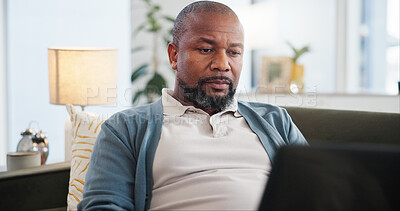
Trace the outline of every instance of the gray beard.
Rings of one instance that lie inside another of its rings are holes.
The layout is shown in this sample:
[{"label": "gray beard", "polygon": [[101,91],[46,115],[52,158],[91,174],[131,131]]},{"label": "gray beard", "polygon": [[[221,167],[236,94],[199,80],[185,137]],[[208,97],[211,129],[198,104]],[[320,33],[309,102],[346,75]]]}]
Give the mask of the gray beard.
[{"label": "gray beard", "polygon": [[[197,87],[191,87],[189,86],[179,78],[177,79],[178,85],[183,93],[186,100],[188,100],[194,104],[194,106],[200,108],[204,110],[215,110],[219,111],[223,110],[229,106],[232,102],[235,94],[236,89],[233,89],[233,84],[232,80],[226,77],[222,76],[217,76],[213,77],[203,78],[199,80]],[[229,91],[227,95],[223,97],[218,97],[208,96],[205,91],[202,90],[202,85],[208,81],[217,79],[229,80]]]}]

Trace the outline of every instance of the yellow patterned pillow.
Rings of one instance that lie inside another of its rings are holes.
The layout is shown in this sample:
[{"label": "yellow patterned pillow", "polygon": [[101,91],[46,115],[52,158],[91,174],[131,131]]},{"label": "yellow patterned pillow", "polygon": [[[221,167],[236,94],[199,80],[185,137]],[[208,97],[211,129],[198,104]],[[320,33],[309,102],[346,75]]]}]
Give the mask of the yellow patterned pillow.
[{"label": "yellow patterned pillow", "polygon": [[96,138],[100,131],[101,125],[106,119],[106,118],[100,116],[92,113],[81,111],[80,109],[74,108],[71,104],[66,106],[70,116],[72,125],[71,133],[72,139],[72,145],[71,149],[72,151],[69,187],[69,192],[67,198],[68,210],[77,210],[77,205],[82,198],[82,194],[83,188],[85,181],[86,172],[88,168],[91,154]]}]

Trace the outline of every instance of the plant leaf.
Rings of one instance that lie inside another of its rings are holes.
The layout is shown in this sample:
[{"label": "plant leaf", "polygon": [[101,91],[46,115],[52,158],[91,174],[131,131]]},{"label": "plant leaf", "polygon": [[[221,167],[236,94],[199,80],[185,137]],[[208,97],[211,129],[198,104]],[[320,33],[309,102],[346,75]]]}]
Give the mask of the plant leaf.
[{"label": "plant leaf", "polygon": [[155,72],[152,78],[147,83],[145,88],[148,96],[153,93],[154,93],[160,96],[162,93],[162,89],[166,87],[167,87],[167,85],[166,81],[163,76],[156,72]]},{"label": "plant leaf", "polygon": [[143,0],[149,8],[150,7],[152,6],[152,2],[149,0]]},{"label": "plant leaf", "polygon": [[304,47],[300,49],[296,49],[291,43],[287,41],[286,43],[289,45],[292,50],[293,50],[294,54],[292,58],[292,60],[295,64],[296,63],[299,57],[305,53],[309,51],[309,47],[308,46],[304,46]]},{"label": "plant leaf", "polygon": [[135,93],[133,98],[132,99],[132,104],[135,104],[142,95],[145,94],[145,90],[140,90]]},{"label": "plant leaf", "polygon": [[136,30],[134,30],[133,36],[135,36],[141,31],[145,28],[147,23],[145,22],[143,23],[136,28]]},{"label": "plant leaf", "polygon": [[138,47],[131,48],[131,53],[134,53],[145,49],[145,46],[136,46]]},{"label": "plant leaf", "polygon": [[170,30],[168,30],[169,37],[170,35],[172,38],[173,34],[173,28],[170,28]]},{"label": "plant leaf", "polygon": [[169,44],[170,42],[171,44],[171,39],[170,41],[169,37],[164,36],[163,39],[167,47]]},{"label": "plant leaf", "polygon": [[309,47],[308,46],[304,46],[303,48],[298,51],[299,56],[300,56],[305,53],[309,51]]},{"label": "plant leaf", "polygon": [[148,22],[150,26],[150,30],[149,28],[148,31],[153,32],[157,32],[161,29],[161,25],[158,23],[156,19],[152,18],[147,20],[149,21]]},{"label": "plant leaf", "polygon": [[154,13],[155,12],[151,11],[146,14],[146,15],[148,19],[154,20],[154,15],[153,17]]},{"label": "plant leaf", "polygon": [[304,47],[297,51],[297,53],[296,53],[294,62],[296,62],[299,58],[301,56],[305,53],[309,51],[309,47],[308,46],[304,46]]},{"label": "plant leaf", "polygon": [[[175,18],[161,14],[162,7],[156,4],[155,4],[153,0],[143,0],[146,4],[147,11],[145,16],[146,18],[145,22],[140,25],[132,35],[136,35],[138,33],[142,31],[148,32],[155,36],[161,35],[163,38],[159,40],[168,44],[172,38],[173,29],[170,24],[175,22]],[[167,83],[164,77],[156,71],[152,73],[150,78],[147,82],[144,88],[134,93],[132,101],[133,104],[138,102],[140,98],[146,95],[148,102],[154,101],[157,96],[161,96],[163,88],[167,87]],[[149,74],[151,62],[140,66],[136,68],[133,72],[131,76],[131,82],[137,81],[138,79],[144,75]],[[142,46],[139,46],[131,49],[131,53],[143,50],[146,45]],[[170,67],[169,69],[174,72]]]},{"label": "plant leaf", "polygon": [[168,16],[164,15],[166,16],[162,16],[162,18],[173,23],[175,22],[175,18]]},{"label": "plant leaf", "polygon": [[295,54],[296,54],[297,51],[295,47],[288,41],[286,43],[288,44]]},{"label": "plant leaf", "polygon": [[137,79],[142,76],[146,74],[148,70],[148,64],[143,64],[143,65],[139,67],[132,73],[131,77],[131,81],[132,83]]}]

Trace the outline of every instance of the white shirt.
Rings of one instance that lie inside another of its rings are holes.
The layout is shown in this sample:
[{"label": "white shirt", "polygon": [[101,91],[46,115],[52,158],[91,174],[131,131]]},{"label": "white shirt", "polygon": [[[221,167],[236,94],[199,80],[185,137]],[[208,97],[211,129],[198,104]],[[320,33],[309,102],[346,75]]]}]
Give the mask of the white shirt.
[{"label": "white shirt", "polygon": [[162,99],[164,118],[160,140],[156,152],[153,165],[153,185],[152,198],[150,210],[202,210],[206,209],[213,210],[257,210],[270,170],[270,161],[268,156],[257,136],[249,127],[242,115],[237,110],[237,104],[236,100],[225,110],[211,116],[202,110],[191,106],[184,106],[171,96],[172,90],[163,89]]}]

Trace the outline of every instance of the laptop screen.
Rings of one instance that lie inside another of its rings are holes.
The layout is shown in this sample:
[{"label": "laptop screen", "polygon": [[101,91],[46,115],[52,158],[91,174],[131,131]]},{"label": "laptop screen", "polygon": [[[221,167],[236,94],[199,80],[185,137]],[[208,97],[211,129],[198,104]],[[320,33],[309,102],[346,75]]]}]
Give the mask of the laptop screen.
[{"label": "laptop screen", "polygon": [[400,148],[396,146],[391,147],[387,146],[375,146],[365,145],[361,146],[351,145],[331,145],[314,147],[290,146],[282,147],[277,153],[265,191],[260,204],[259,210],[400,210]]}]

